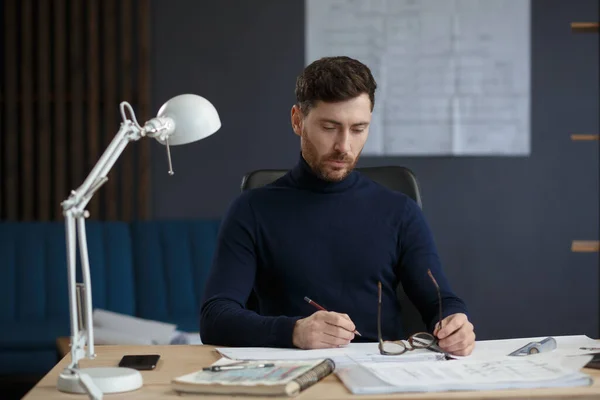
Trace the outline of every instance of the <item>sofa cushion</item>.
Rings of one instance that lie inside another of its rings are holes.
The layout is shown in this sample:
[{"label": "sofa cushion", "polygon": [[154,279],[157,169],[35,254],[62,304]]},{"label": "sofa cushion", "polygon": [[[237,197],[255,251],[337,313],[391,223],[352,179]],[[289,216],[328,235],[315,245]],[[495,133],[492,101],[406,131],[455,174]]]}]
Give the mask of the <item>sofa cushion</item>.
[{"label": "sofa cushion", "polygon": [[185,332],[199,332],[199,319],[200,321],[199,315],[193,314],[189,314],[191,315],[185,316],[180,315],[170,319],[164,322],[171,323],[177,325],[177,330]]},{"label": "sofa cushion", "polygon": [[[4,222],[0,224],[0,265],[2,277],[0,281],[0,323],[5,331],[0,336],[0,349],[24,347],[28,342],[34,349],[42,348],[53,349],[57,336],[70,335],[65,233],[64,222],[20,222],[16,223]],[[131,251],[131,241],[128,224],[116,222],[99,222],[89,221],[86,226],[88,249],[92,282],[92,306],[131,314],[135,311]],[[77,282],[81,282],[80,267],[77,271]]]},{"label": "sofa cushion", "polygon": [[143,318],[176,323],[178,330],[190,331],[194,332],[199,330],[199,309],[205,284],[212,260],[220,221],[214,220],[193,220],[191,221],[153,221],[132,223],[132,237],[134,260],[137,311],[136,315]]},{"label": "sofa cushion", "polygon": [[[92,298],[93,307],[130,315],[135,315],[135,295],[132,247],[131,235],[129,225],[123,222],[110,222],[88,221],[86,226],[90,264],[90,273],[92,281]],[[80,275],[77,282],[82,282]]]},{"label": "sofa cushion", "polygon": [[24,324],[58,319],[68,321],[68,304],[66,258],[66,249],[64,235],[64,224],[56,223],[0,223],[0,265],[2,276],[0,280],[0,324],[4,327],[10,327],[17,323]]},{"label": "sofa cushion", "polygon": [[6,349],[15,350],[50,350],[56,348],[56,338],[64,336],[70,336],[70,326],[68,318],[65,317],[61,320],[49,320],[21,322],[15,322],[4,325],[9,329],[4,329],[0,330],[0,352]]},{"label": "sofa cushion", "polygon": [[58,362],[58,354],[56,348],[45,350],[20,350],[16,351],[10,350],[4,350],[0,352],[0,375],[35,374],[45,374]]}]

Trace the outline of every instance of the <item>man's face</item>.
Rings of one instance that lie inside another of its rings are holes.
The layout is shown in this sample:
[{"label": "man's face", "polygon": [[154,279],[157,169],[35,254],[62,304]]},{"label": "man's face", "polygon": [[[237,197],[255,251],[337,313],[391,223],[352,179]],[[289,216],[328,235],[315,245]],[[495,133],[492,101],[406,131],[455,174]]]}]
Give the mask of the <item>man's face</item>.
[{"label": "man's face", "polygon": [[307,115],[303,115],[299,108],[295,105],[292,109],[292,125],[295,133],[301,137],[301,148],[303,156],[312,169],[325,180],[335,182],[344,179],[355,167],[368,136],[368,130],[371,119],[371,103],[367,93],[346,101],[333,103],[317,102]]}]

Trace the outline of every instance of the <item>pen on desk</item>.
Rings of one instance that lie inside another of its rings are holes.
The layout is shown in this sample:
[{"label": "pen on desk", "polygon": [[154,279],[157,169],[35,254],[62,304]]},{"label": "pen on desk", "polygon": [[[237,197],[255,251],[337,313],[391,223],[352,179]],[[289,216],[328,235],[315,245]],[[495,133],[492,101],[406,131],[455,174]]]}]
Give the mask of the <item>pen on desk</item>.
[{"label": "pen on desk", "polygon": [[257,364],[235,365],[227,365],[215,366],[207,367],[203,368],[203,371],[217,372],[222,371],[235,370],[244,369],[261,368],[265,368],[274,367],[274,363],[265,363],[261,364]]},{"label": "pen on desk", "polygon": [[[322,311],[327,311],[327,310],[309,298],[305,296],[304,299],[307,302],[312,305],[316,308]],[[354,333],[359,336],[363,336],[355,329],[353,333]]]}]

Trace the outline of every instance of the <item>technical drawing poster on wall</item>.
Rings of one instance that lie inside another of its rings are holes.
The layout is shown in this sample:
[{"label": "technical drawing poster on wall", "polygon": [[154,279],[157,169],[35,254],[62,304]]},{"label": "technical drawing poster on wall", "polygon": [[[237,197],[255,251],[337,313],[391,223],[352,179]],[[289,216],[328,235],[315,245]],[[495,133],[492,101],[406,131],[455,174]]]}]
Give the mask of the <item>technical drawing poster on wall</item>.
[{"label": "technical drawing poster on wall", "polygon": [[358,59],[369,66],[378,84],[372,126],[362,155],[492,155],[525,156],[530,154],[530,0],[306,0],[306,64],[324,56],[345,55]]}]

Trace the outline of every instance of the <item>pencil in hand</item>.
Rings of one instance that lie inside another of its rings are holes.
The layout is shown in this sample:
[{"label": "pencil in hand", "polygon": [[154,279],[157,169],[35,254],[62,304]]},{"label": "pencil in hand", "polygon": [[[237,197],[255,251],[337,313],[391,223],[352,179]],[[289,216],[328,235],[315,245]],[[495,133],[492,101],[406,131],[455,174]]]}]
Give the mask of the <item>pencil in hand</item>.
[{"label": "pencil in hand", "polygon": [[[304,299],[305,301],[313,306],[319,310],[324,311],[328,311],[323,307],[318,304],[311,299],[305,296]],[[355,334],[359,336],[362,336],[356,329],[352,332]]]}]

